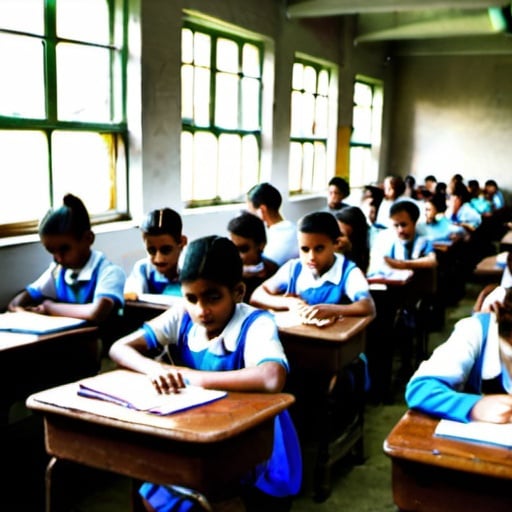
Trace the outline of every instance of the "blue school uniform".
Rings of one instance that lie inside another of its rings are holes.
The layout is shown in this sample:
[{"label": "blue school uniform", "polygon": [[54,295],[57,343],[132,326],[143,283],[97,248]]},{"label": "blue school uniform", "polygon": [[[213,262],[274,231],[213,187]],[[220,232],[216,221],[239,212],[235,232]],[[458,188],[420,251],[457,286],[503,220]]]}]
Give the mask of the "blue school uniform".
[{"label": "blue school uniform", "polygon": [[276,293],[297,295],[308,304],[339,304],[356,301],[371,297],[367,280],[362,272],[354,262],[339,254],[335,254],[334,264],[322,276],[315,276],[308,268],[303,266],[299,258],[288,261],[266,282],[266,287]]},{"label": "blue school uniform", "polygon": [[182,296],[180,283],[178,278],[171,280],[157,271],[148,258],[144,258],[139,260],[135,263],[131,272],[126,281],[125,290],[128,292],[134,292],[138,295],[145,293],[150,294],[162,294],[174,296]]},{"label": "blue school uniform", "polygon": [[[188,313],[183,308],[173,308],[142,326],[148,349],[165,346],[174,361],[182,365],[196,369],[212,371],[229,371],[257,365],[267,361],[275,361],[288,368],[288,363],[277,334],[277,328],[271,315],[267,312],[245,304],[237,304],[234,315],[219,337],[208,341],[204,339],[204,328],[193,323]],[[302,477],[302,465],[301,452],[296,431],[288,411],[284,411],[275,418],[274,429],[274,448],[270,459],[256,468],[243,483],[253,485],[267,494],[278,497],[290,496],[299,493]],[[168,487],[145,482],[140,489],[140,494],[159,512],[185,512],[193,506],[193,502],[180,492],[176,492],[172,485]]]},{"label": "blue school uniform", "polygon": [[124,303],[123,293],[126,277],[122,268],[110,262],[103,253],[93,250],[85,266],[80,269],[67,269],[56,263],[52,262],[47,270],[35,281],[25,288],[33,299],[37,301],[48,298],[58,302],[81,304],[90,303],[101,297],[107,297],[113,300],[118,310]]},{"label": "blue school uniform", "polygon": [[493,313],[476,313],[471,317],[459,321],[447,341],[438,347],[427,361],[423,361],[406,386],[405,398],[408,406],[438,417],[464,422],[470,421],[471,410],[484,394],[512,393],[512,382],[500,359],[498,329]]}]

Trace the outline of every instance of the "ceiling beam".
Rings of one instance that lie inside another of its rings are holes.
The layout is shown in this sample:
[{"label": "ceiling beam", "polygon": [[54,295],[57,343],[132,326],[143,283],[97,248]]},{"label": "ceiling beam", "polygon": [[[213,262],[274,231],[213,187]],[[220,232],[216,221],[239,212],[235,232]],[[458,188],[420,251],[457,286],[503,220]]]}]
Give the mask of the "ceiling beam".
[{"label": "ceiling beam", "polygon": [[508,4],[503,0],[298,0],[289,3],[287,10],[287,17],[294,18],[318,17],[366,13],[377,13],[437,9],[478,9],[494,7],[502,7]]}]

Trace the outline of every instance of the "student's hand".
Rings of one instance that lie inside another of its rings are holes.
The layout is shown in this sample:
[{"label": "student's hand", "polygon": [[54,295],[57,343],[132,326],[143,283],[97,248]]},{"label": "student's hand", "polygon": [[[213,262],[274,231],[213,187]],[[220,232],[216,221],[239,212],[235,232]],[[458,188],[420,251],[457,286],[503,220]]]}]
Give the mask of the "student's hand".
[{"label": "student's hand", "polygon": [[487,395],[483,397],[476,403],[471,411],[471,420],[484,421],[494,423],[512,423],[512,396],[507,394],[501,394],[497,395]]},{"label": "student's hand", "polygon": [[322,327],[332,324],[337,321],[339,316],[336,311],[333,311],[331,305],[311,305],[303,304],[297,311],[302,321],[302,323],[315,325]]},{"label": "student's hand", "polygon": [[162,365],[160,370],[149,375],[148,376],[158,393],[163,394],[179,393],[179,390],[186,387],[185,381],[181,373],[178,368],[166,365]]},{"label": "student's hand", "polygon": [[124,299],[128,301],[136,301],[138,300],[138,296],[136,292],[125,292],[124,295]]},{"label": "student's hand", "polygon": [[407,269],[407,262],[403,260],[394,259],[387,256],[386,257],[385,255],[384,260],[387,265],[393,269]]}]

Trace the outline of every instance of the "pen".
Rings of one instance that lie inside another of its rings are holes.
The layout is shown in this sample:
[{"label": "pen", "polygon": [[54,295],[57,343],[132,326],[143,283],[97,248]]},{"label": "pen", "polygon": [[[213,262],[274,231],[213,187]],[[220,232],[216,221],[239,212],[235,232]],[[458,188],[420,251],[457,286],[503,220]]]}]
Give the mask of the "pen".
[{"label": "pen", "polygon": [[452,456],[465,458],[469,458],[474,460],[478,460],[478,457],[471,453],[462,449],[458,449],[450,447],[441,449],[433,449],[432,454],[436,456]]}]

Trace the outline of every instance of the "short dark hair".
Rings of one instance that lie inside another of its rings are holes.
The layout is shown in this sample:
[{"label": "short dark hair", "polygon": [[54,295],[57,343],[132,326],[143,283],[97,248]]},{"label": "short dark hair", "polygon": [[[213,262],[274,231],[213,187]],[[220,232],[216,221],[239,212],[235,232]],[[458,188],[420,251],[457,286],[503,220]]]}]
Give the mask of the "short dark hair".
[{"label": "short dark hair", "polygon": [[408,200],[400,200],[393,203],[390,208],[389,215],[391,217],[398,213],[404,212],[408,213],[408,214],[413,222],[417,221],[420,215],[420,210],[418,206],[412,201]]},{"label": "short dark hair", "polygon": [[265,225],[262,219],[252,213],[244,211],[240,213],[237,217],[232,218],[229,222],[227,228],[230,233],[242,237],[250,239],[259,244],[266,244],[267,241]]},{"label": "short dark hair", "polygon": [[338,176],[333,176],[328,183],[328,186],[335,186],[344,197],[348,197],[350,194],[350,185],[345,179]]},{"label": "short dark hair", "polygon": [[181,242],[182,232],[182,220],[180,215],[174,210],[170,208],[164,208],[162,209],[155,209],[148,213],[141,224],[140,228],[143,234],[152,236],[157,235],[167,234],[173,237],[177,242]]},{"label": "short dark hair", "polygon": [[78,239],[85,233],[91,230],[90,218],[87,210],[84,204],[80,198],[72,194],[68,193],[63,198],[63,205],[56,209],[50,209],[41,220],[38,231],[40,236],[51,235],[69,234]]},{"label": "short dark hair", "polygon": [[180,282],[189,282],[201,279],[210,280],[221,285],[233,288],[242,281],[243,264],[238,250],[232,241],[228,238],[215,235],[210,235],[192,241],[188,246],[185,253],[183,264],[180,274]]},{"label": "short dark hair", "polygon": [[336,219],[332,213],[319,211],[308,214],[302,217],[298,222],[298,231],[304,233],[312,233],[325,234],[335,242],[341,235],[340,229]]},{"label": "short dark hair", "polygon": [[278,189],[268,182],[264,182],[254,186],[248,191],[247,198],[255,208],[259,208],[261,205],[265,205],[268,209],[278,212],[282,203],[282,196]]}]

